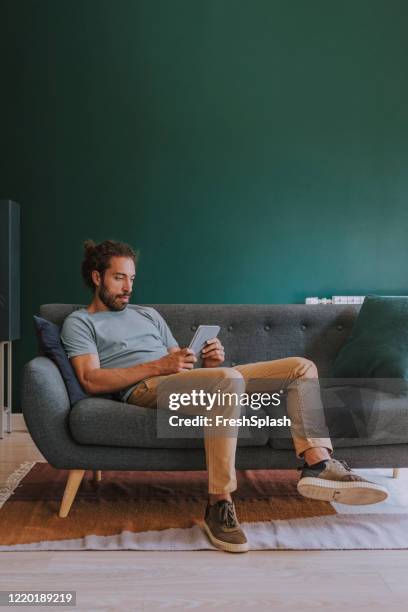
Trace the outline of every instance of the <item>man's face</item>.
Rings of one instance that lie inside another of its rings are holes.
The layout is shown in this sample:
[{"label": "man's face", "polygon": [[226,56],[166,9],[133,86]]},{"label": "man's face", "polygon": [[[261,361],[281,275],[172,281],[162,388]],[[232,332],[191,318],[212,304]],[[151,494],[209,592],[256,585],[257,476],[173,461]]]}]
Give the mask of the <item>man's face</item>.
[{"label": "man's face", "polygon": [[132,259],[125,257],[115,257],[111,258],[109,266],[102,277],[96,272],[95,282],[99,279],[99,284],[96,290],[100,299],[110,311],[119,311],[124,310],[129,302],[132,291],[133,283],[135,276],[135,266]]}]

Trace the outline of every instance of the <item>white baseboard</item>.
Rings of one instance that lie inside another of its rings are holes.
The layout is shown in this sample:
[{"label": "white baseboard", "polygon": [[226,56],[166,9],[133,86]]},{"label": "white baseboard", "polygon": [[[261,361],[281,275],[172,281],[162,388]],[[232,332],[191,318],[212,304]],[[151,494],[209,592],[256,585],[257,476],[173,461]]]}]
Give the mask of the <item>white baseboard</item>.
[{"label": "white baseboard", "polygon": [[17,414],[12,414],[12,430],[15,431],[27,431],[27,428],[25,422],[24,417],[22,413],[15,413]]}]

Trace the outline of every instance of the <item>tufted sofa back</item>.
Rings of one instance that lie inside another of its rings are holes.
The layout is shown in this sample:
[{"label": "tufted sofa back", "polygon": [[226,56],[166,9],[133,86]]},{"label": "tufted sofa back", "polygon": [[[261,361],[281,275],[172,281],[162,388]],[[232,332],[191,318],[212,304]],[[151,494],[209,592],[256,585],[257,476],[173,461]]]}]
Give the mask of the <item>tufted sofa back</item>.
[{"label": "tufted sofa back", "polygon": [[[289,304],[257,305],[179,304],[146,304],[158,310],[166,320],[180,346],[188,345],[198,324],[217,324],[221,326],[220,338],[225,348],[227,366],[299,355],[313,360],[317,366],[321,377],[328,376],[330,367],[341,347],[349,335],[360,306],[356,305],[319,305]],[[47,304],[40,307],[40,315],[60,326],[69,314],[84,305],[58,304]]]}]

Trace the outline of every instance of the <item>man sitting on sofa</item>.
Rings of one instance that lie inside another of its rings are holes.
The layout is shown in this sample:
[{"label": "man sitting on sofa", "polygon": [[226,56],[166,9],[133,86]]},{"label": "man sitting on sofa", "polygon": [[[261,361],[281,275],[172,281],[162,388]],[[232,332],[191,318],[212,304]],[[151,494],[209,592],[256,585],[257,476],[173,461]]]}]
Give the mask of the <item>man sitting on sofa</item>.
[{"label": "man sitting on sofa", "polygon": [[[388,494],[384,487],[366,480],[354,473],[348,466],[332,457],[332,444],[328,437],[308,437],[302,424],[312,417],[321,421],[319,432],[325,431],[323,411],[318,384],[306,385],[319,379],[315,363],[302,357],[292,357],[270,361],[239,365],[232,368],[221,367],[224,360],[224,350],[219,339],[212,339],[202,351],[202,367],[193,369],[197,359],[190,348],[180,348],[163,318],[154,308],[141,306],[127,308],[131,296],[135,273],[136,254],[130,246],[124,243],[108,240],[97,245],[92,241],[86,241],[82,270],[83,279],[94,295],[87,308],[79,309],[67,317],[63,326],[61,339],[79,380],[85,391],[90,394],[116,393],[122,401],[155,409],[157,405],[158,386],[176,383],[192,390],[200,386],[227,392],[245,390],[250,394],[258,390],[257,385],[261,381],[265,392],[265,379],[271,391],[279,391],[283,386],[287,394],[287,408],[296,455],[305,461],[298,485],[299,492],[306,497],[352,504],[376,503],[385,499]],[[211,542],[219,548],[231,552],[243,552],[248,550],[248,542],[239,524],[231,494],[237,487],[235,464],[237,435],[215,435],[207,428],[203,428],[209,485],[209,498],[205,514],[204,527]],[[221,408],[225,416],[237,416],[237,405]]]}]

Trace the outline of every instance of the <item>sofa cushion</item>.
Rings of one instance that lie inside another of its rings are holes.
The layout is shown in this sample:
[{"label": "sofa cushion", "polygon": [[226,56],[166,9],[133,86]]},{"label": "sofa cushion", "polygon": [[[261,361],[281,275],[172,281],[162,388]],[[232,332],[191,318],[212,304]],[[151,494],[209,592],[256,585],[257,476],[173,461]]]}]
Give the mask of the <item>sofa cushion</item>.
[{"label": "sofa cushion", "polygon": [[75,372],[62,345],[60,338],[60,331],[59,326],[34,314],[34,320],[40,353],[49,358],[56,364],[59,369],[66,386],[71,405],[83,399],[88,397],[77,379]]},{"label": "sofa cushion", "polygon": [[351,335],[339,352],[332,369],[332,376],[339,377],[362,378],[366,377],[381,378],[399,378],[408,379],[408,297],[393,297],[367,296],[352,329]]},{"label": "sofa cushion", "polygon": [[[157,426],[158,418],[168,421],[169,411],[151,409],[97,397],[92,397],[77,402],[70,412],[69,425],[73,437],[79,444],[147,448],[200,448],[204,446],[202,436],[198,438],[180,437],[182,433],[178,429],[173,437],[158,437],[157,432]],[[238,446],[263,446],[267,444],[269,435],[267,428],[240,428]],[[265,413],[261,409],[255,414],[259,417],[264,417]],[[201,428],[197,427],[195,431],[197,436],[200,436]]]}]

